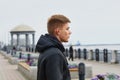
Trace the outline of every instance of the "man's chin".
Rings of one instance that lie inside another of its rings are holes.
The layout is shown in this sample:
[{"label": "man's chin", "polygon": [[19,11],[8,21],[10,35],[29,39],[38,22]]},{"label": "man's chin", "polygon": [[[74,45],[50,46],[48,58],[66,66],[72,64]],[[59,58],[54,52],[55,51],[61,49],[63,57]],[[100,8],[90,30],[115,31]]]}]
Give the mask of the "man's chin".
[{"label": "man's chin", "polygon": [[69,42],[67,41],[69,40],[65,41],[63,42]]}]

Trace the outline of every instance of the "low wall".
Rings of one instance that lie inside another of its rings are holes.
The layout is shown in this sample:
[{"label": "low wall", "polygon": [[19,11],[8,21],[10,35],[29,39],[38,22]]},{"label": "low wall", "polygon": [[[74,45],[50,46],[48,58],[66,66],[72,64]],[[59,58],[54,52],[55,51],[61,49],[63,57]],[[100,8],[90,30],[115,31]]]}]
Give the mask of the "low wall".
[{"label": "low wall", "polygon": [[7,59],[12,55],[5,53],[7,52],[1,51],[0,52],[4,57],[6,59]]},{"label": "low wall", "polygon": [[20,62],[18,65],[18,71],[20,71],[27,79],[32,80],[37,80],[37,67],[35,66],[30,67],[30,66],[23,62]]},{"label": "low wall", "polygon": [[22,75],[26,77],[26,78],[30,80],[30,70],[29,66],[25,63],[20,62],[18,65],[18,71],[20,71]]},{"label": "low wall", "polygon": [[8,62],[14,65],[15,64],[19,64],[19,62],[25,62],[25,59],[19,59],[15,57],[9,57]]},{"label": "low wall", "polygon": [[24,59],[20,59],[16,57],[12,57],[11,54],[7,54],[6,52],[2,51],[0,51],[0,53],[5,57],[3,58],[8,59],[8,62],[14,65],[14,64],[18,64],[20,62],[24,62],[26,60]]},{"label": "low wall", "polygon": [[[18,70],[24,75],[26,75],[24,76],[30,80],[37,80],[37,66],[30,66],[25,63],[21,62],[20,62],[18,66]],[[89,64],[89,67],[87,64],[85,72],[86,73],[85,78],[92,78],[92,68]],[[78,73],[78,69],[77,68],[75,69],[70,69],[71,78],[74,79],[79,79]]]}]

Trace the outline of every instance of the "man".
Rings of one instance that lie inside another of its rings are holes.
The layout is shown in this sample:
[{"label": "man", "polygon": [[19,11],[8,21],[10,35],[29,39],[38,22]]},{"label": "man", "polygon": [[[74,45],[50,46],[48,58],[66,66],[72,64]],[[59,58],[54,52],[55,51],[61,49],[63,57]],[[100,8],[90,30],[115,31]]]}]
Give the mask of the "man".
[{"label": "man", "polygon": [[58,14],[54,15],[52,15],[49,19],[47,23],[47,26],[48,34],[42,35],[41,36],[37,43],[36,47],[36,51],[40,53],[40,55],[38,60],[38,64],[37,68],[38,66],[37,76],[37,80],[71,80],[70,73],[68,67],[68,63],[65,57],[64,52],[65,50],[63,44],[62,46],[62,42],[68,42],[68,40],[70,36],[71,33],[69,29],[69,25],[70,21],[66,16]]}]

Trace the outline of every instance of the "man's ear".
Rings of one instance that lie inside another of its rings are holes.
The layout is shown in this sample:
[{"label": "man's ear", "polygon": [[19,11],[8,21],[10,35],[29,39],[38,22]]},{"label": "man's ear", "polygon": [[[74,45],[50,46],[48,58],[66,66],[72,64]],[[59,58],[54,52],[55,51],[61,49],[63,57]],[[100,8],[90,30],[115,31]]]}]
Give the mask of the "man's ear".
[{"label": "man's ear", "polygon": [[59,35],[60,30],[58,29],[60,28],[56,28],[54,31],[56,35]]}]

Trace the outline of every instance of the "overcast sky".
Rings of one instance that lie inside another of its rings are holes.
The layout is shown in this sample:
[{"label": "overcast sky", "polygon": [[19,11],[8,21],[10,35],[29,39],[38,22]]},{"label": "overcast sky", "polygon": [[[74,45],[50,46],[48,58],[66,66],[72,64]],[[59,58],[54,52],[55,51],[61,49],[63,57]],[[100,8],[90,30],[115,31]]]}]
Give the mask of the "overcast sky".
[{"label": "overcast sky", "polygon": [[58,14],[62,14],[70,18],[71,22],[70,25],[70,29],[72,32],[69,43],[70,42],[74,43],[78,41],[82,44],[113,44],[120,43],[120,0],[0,0],[0,41],[2,41],[6,43],[10,42],[10,35],[9,31],[18,25],[24,24],[25,25],[31,26],[32,28],[36,30],[35,41],[37,41],[40,35],[46,33],[46,25],[48,17],[49,17],[53,14],[60,13]]}]

